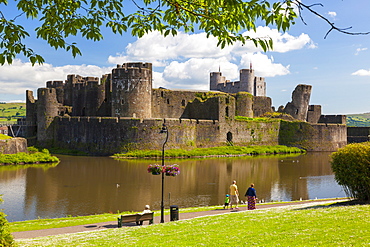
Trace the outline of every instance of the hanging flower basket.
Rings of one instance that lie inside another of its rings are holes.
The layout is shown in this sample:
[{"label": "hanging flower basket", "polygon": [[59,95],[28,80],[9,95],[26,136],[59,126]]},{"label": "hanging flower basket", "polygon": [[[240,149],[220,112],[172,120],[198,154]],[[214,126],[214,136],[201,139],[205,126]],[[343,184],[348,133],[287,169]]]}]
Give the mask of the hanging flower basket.
[{"label": "hanging flower basket", "polygon": [[152,173],[154,175],[158,175],[162,173],[163,169],[164,168],[160,165],[156,164],[152,165],[151,163],[148,167],[147,171],[149,172],[147,173]]},{"label": "hanging flower basket", "polygon": [[164,171],[165,175],[168,176],[176,176],[180,174],[180,169],[177,164],[175,164],[173,165],[165,166]]}]

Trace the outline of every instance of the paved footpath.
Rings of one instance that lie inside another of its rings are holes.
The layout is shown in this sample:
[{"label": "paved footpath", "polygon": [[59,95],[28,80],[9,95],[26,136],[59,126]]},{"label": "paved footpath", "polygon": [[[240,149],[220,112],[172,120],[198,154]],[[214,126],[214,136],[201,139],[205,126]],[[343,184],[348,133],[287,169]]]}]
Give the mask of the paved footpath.
[{"label": "paved footpath", "polygon": [[[68,227],[37,230],[18,232],[14,232],[12,233],[15,239],[33,238],[53,235],[73,233],[105,229],[113,228],[117,228],[117,219],[116,221],[104,222],[100,223],[92,224],[81,225]],[[261,209],[279,207],[286,206],[290,206],[304,204],[301,206],[310,206],[319,204],[323,204],[331,202],[336,202],[345,201],[348,199],[327,199],[325,200],[321,200],[290,202],[271,204],[257,204],[257,210]],[[189,219],[198,217],[215,215],[233,212],[238,212],[248,210],[245,206],[241,207],[237,210],[223,209],[221,205],[219,209],[199,212],[181,213],[181,207],[179,210],[179,220]],[[157,212],[157,216],[154,217],[154,223],[160,223],[160,217]],[[131,227],[137,225],[134,223],[123,224],[123,227]],[[170,216],[165,214],[165,222],[170,222]],[[148,224],[146,220],[143,224]]]}]

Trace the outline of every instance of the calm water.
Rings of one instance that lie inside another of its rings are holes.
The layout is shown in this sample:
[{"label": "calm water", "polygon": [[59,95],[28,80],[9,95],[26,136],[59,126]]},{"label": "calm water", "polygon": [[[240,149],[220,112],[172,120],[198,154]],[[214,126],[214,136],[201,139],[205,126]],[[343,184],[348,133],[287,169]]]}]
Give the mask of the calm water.
[{"label": "calm water", "polygon": [[[90,157],[58,156],[62,161],[56,166],[52,167],[33,166],[25,168],[0,167],[0,191],[5,202],[0,206],[7,215],[8,221],[19,221],[39,218],[51,218],[91,214],[132,210],[140,212],[147,203],[155,210],[160,209],[161,191],[161,176],[150,175],[146,170],[148,165],[162,162],[150,160],[140,160],[118,161],[105,157]],[[244,195],[245,191],[250,183],[255,183],[258,198],[267,201],[287,201],[303,199],[328,198],[346,196],[342,189],[335,181],[330,166],[329,153],[321,152],[292,157],[254,157],[190,160],[166,160],[166,164],[179,164],[181,169],[181,174],[176,177],[165,177],[165,207],[169,209],[169,205],[178,205],[181,213],[181,207],[212,205],[221,205],[232,181],[236,179],[241,195]]]}]

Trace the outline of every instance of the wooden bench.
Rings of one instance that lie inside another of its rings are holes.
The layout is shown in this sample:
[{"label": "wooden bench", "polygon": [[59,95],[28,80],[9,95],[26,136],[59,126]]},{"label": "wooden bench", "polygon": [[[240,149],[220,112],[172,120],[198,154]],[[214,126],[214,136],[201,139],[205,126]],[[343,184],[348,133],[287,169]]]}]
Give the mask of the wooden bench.
[{"label": "wooden bench", "polygon": [[121,228],[123,223],[127,223],[136,222],[137,225],[140,225],[140,222],[148,220],[149,222],[149,224],[153,224],[154,211],[150,213],[139,214],[127,215],[121,215],[118,219],[118,228]]}]

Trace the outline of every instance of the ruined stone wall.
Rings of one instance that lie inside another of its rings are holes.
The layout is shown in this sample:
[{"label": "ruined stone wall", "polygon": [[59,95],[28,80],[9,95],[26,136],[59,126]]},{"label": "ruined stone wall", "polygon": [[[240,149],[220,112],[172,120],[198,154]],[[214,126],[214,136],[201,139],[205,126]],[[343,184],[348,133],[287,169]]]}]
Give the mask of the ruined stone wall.
[{"label": "ruined stone wall", "polygon": [[220,92],[209,92],[189,91],[181,90],[177,91],[164,89],[153,89],[152,98],[152,118],[178,118],[212,120],[219,120],[221,121],[226,118],[234,118],[235,114],[235,98],[228,94]]},{"label": "ruined stone wall", "polygon": [[331,123],[342,124],[346,124],[346,115],[321,115],[319,120],[318,123]]},{"label": "ruined stone wall", "polygon": [[278,145],[279,137],[280,120],[276,120],[268,122],[248,121],[227,121],[220,124],[220,141],[227,141],[231,142],[236,145],[242,145],[240,146],[249,145]]},{"label": "ruined stone wall", "polygon": [[244,92],[240,92],[236,94],[236,110],[235,115],[238,116],[253,117],[253,98],[254,98],[250,93]]},{"label": "ruined stone wall", "polygon": [[0,154],[15,154],[19,152],[23,152],[27,153],[28,152],[27,147],[27,141],[25,138],[15,137],[17,138],[5,139],[0,139]]},{"label": "ruined stone wall", "polygon": [[152,118],[179,118],[184,117],[184,112],[189,103],[193,101],[196,97],[197,92],[193,91],[178,90],[158,89],[152,89]]},{"label": "ruined stone wall", "polygon": [[284,112],[289,114],[297,120],[306,121],[309,103],[312,87],[311,85],[298,84],[292,94],[292,101],[287,103],[287,104],[284,109]]},{"label": "ruined stone wall", "polygon": [[321,116],[321,105],[309,105],[307,114],[307,118],[306,121],[310,123],[318,123]]},{"label": "ruined stone wall", "polygon": [[347,143],[347,133],[346,126],[342,124],[311,124],[304,122],[292,122],[282,121],[280,126],[279,135],[279,144],[283,145],[300,147],[309,151],[335,151],[339,148],[344,147]]},{"label": "ruined stone wall", "polygon": [[33,92],[29,90],[27,90],[26,93],[26,118],[28,122],[32,125],[36,125],[37,121],[37,106],[35,98],[34,100]]},{"label": "ruined stone wall", "polygon": [[268,112],[272,112],[272,101],[270,97],[256,96],[253,99],[253,116],[255,117],[259,117]]}]

